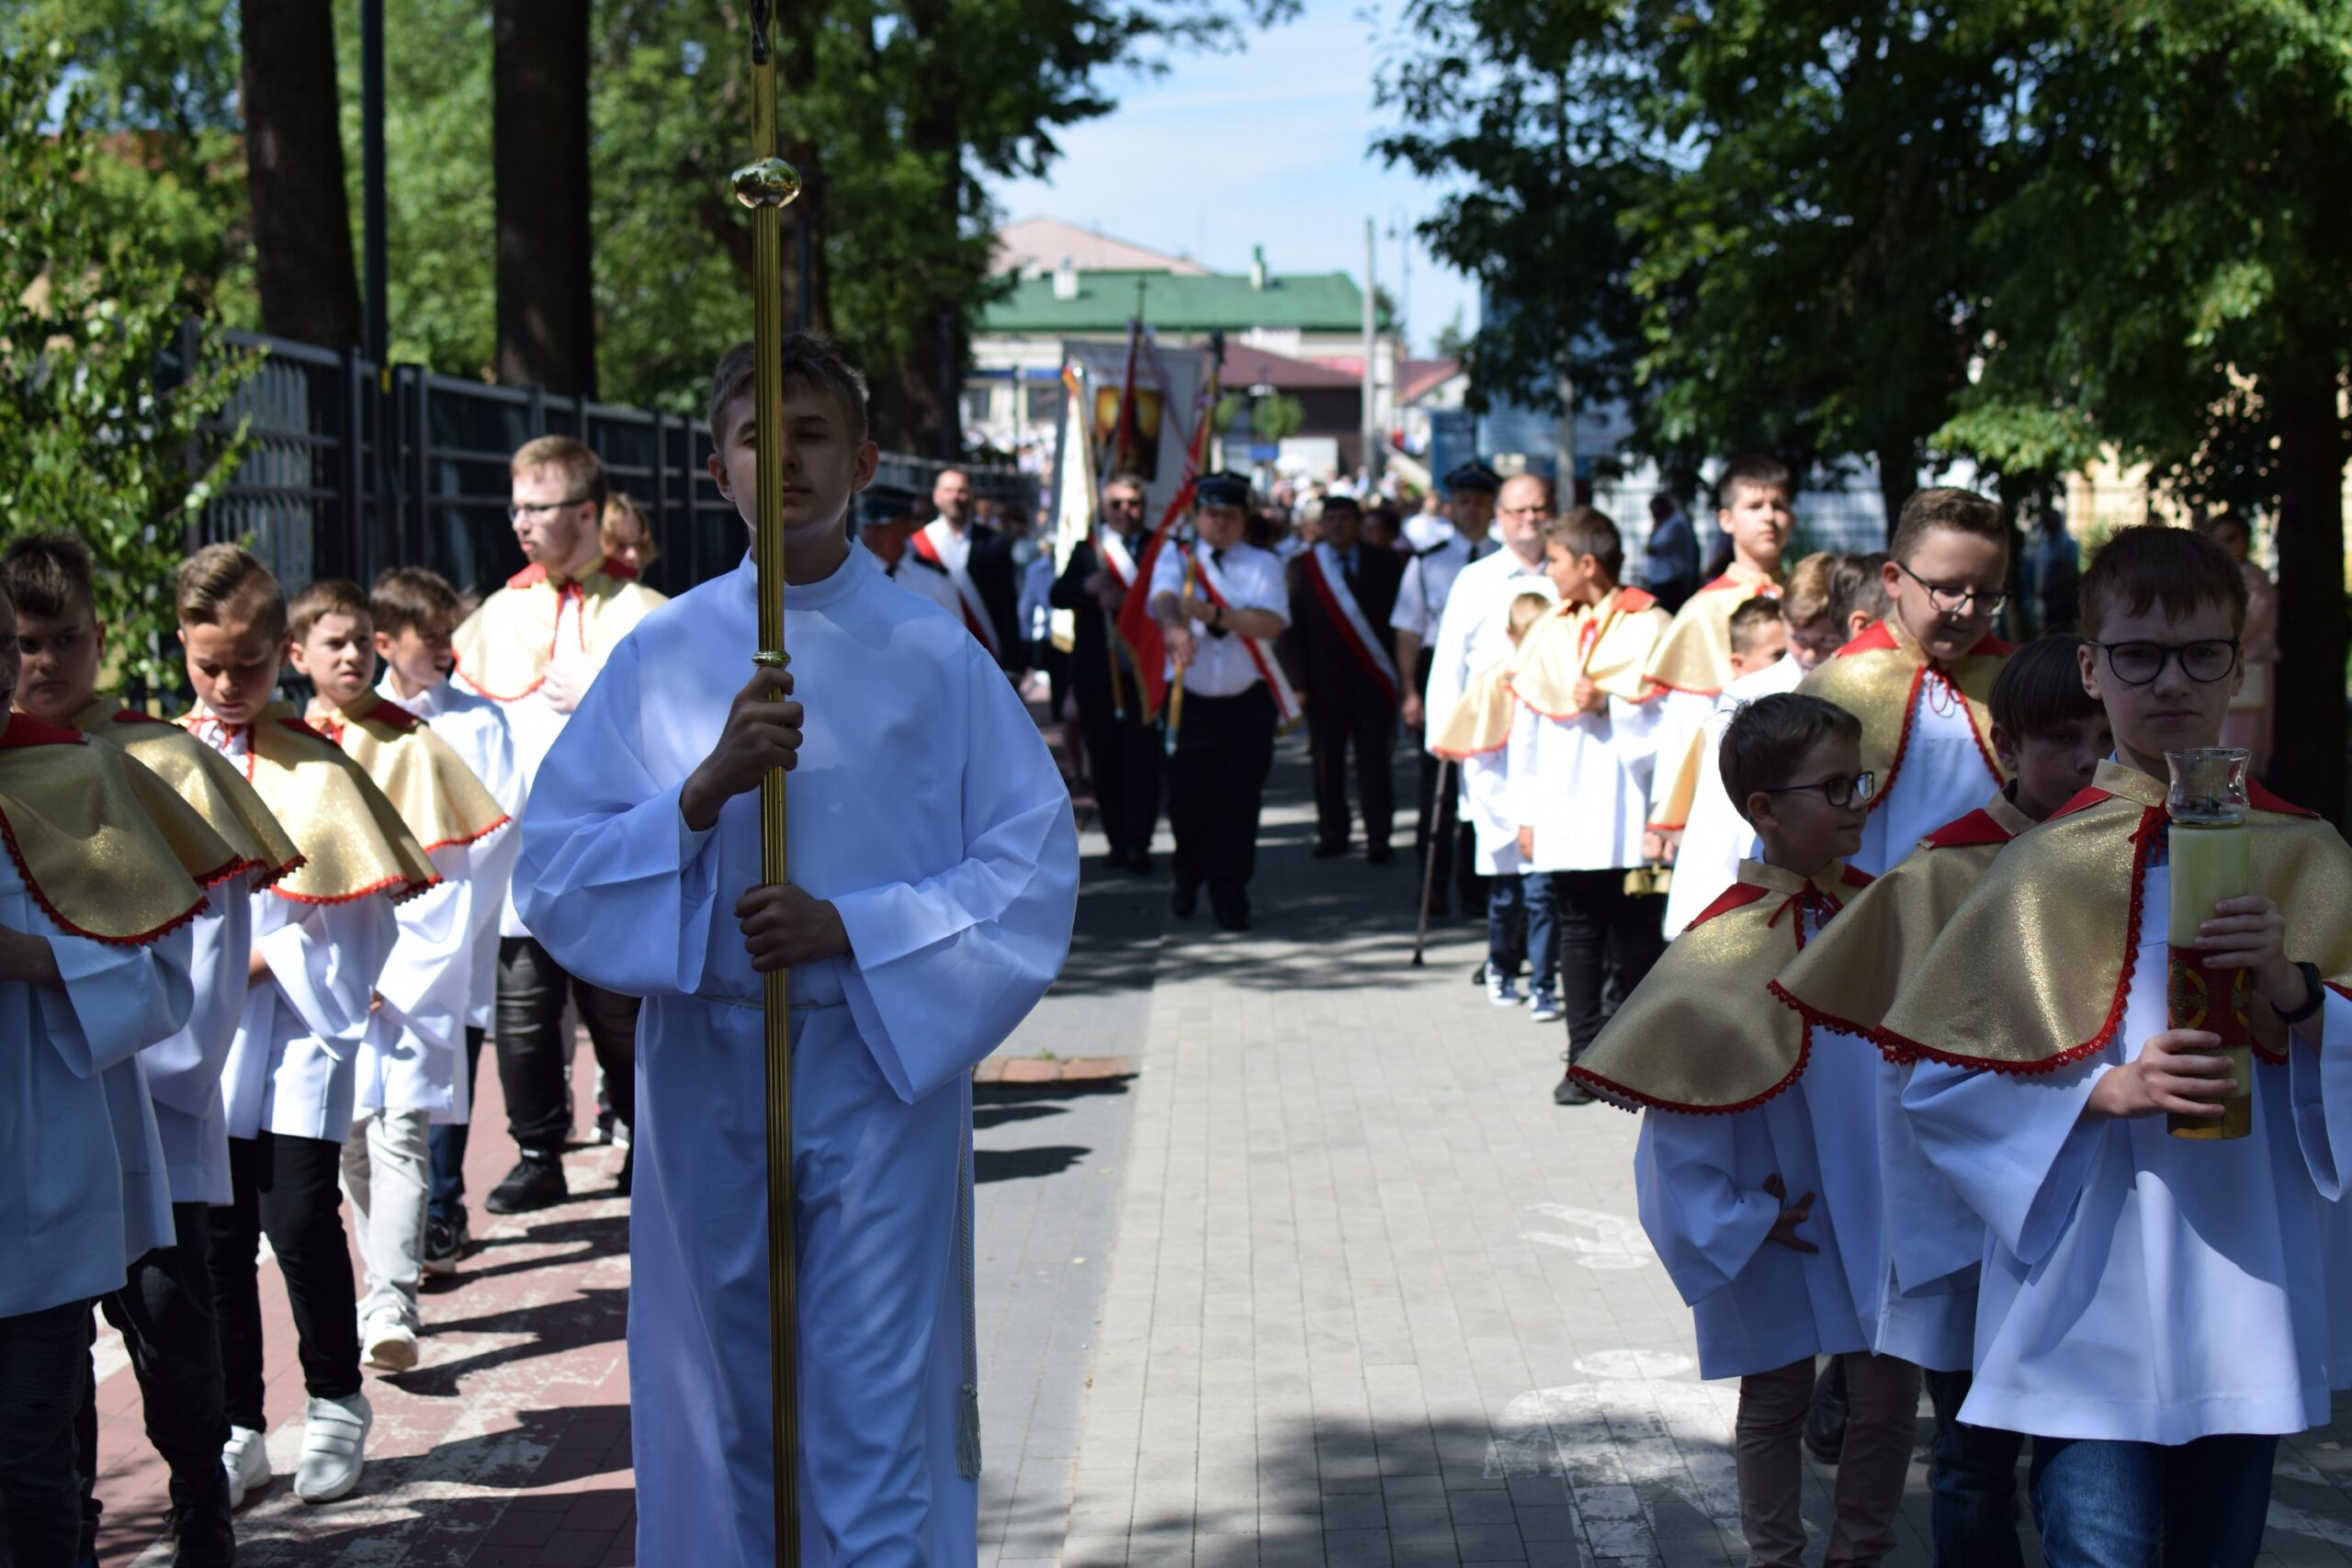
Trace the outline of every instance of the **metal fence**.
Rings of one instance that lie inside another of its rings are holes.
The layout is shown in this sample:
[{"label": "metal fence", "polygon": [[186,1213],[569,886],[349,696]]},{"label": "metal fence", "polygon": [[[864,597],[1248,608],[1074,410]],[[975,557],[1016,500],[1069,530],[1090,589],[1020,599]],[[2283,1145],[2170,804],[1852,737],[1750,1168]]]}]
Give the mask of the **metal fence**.
[{"label": "metal fence", "polygon": [[[526,564],[506,519],[511,452],[537,434],[576,436],[602,459],[612,490],[635,497],[650,513],[661,553],[646,576],[651,585],[673,594],[733,569],[747,548],[742,523],[707,473],[711,444],[698,418],[432,374],[413,366],[379,367],[357,355],[256,334],[225,333],[230,346],[262,351],[262,364],[208,429],[222,437],[244,424],[250,445],[232,480],[190,528],[188,545],[243,539],[290,590],[328,575],[367,581],[390,566],[428,566],[464,589],[486,592]],[[886,454],[870,496],[899,506],[928,495],[938,471],[953,465],[970,474],[978,498],[1035,507],[1036,479],[1015,469]],[[173,379],[197,349],[192,325],[163,375]]]}]

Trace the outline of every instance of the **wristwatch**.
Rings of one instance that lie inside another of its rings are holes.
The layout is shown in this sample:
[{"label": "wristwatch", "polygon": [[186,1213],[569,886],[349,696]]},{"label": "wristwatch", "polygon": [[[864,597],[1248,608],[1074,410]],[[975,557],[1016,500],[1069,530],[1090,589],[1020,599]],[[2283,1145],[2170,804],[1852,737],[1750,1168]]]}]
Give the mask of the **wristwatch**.
[{"label": "wristwatch", "polygon": [[2324,999],[2325,990],[2317,964],[2308,962],[2301,962],[2294,964],[2306,980],[2308,993],[2305,1004],[2294,1012],[2274,1010],[2280,1021],[2290,1026],[2301,1023],[2318,1012]]}]

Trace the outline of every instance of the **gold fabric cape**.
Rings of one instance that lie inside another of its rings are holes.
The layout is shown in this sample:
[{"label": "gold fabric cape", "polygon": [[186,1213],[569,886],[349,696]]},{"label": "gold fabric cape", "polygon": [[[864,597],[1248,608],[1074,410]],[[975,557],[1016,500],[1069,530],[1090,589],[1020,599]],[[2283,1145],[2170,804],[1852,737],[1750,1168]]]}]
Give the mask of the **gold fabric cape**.
[{"label": "gold fabric cape", "polygon": [[[271,887],[278,896],[301,903],[341,903],[383,892],[397,901],[422,892],[440,880],[431,862],[391,805],[357,762],[296,716],[290,703],[268,704],[249,728],[248,779],[305,857],[303,864]],[[192,727],[201,716],[200,710],[182,720]]]},{"label": "gold fabric cape", "polygon": [[1672,623],[1652,595],[1640,588],[1619,587],[1592,605],[1563,604],[1537,618],[1528,629],[1508,679],[1512,694],[1539,715],[1556,720],[1574,716],[1574,689],[1579,678],[1589,678],[1603,694],[1638,704],[1657,694],[1645,680],[1653,654]]},{"label": "gold fabric cape", "polygon": [[1805,676],[1797,690],[1802,694],[1821,697],[1854,714],[1862,722],[1861,767],[1877,774],[1877,790],[1869,807],[1873,812],[1890,797],[1905,755],[1918,694],[1926,683],[1935,680],[1962,697],[1990,778],[1997,784],[2008,782],[1990,742],[1989,690],[2013,647],[1989,635],[1967,654],[1948,663],[1932,660],[1891,616],[1875,624]]},{"label": "gold fabric cape", "polygon": [[1661,831],[1679,831],[1685,829],[1694,806],[1697,782],[1702,769],[1705,749],[1716,739],[1706,725],[1702,725],[1693,732],[1675,769],[1671,785],[1646,828]]},{"label": "gold fabric cape", "polygon": [[1815,1024],[1869,1038],[1897,1063],[1908,1060],[1907,1053],[1880,1027],[1905,979],[1918,971],[1928,950],[2007,844],[2037,825],[2000,793],[1983,807],[1936,830],[1860,894],[1832,925],[1826,927],[1771,985],[1772,993]]},{"label": "gold fabric cape", "polygon": [[474,841],[508,824],[507,814],[455,750],[415,715],[369,692],[362,697],[360,710],[317,728],[368,773],[425,852]]},{"label": "gold fabric cape", "polygon": [[243,858],[164,781],[117,748],[95,744],[77,730],[52,728],[20,713],[11,716],[0,742],[0,833],[32,899],[61,927],[77,935],[123,946],[150,943],[198,915],[207,904],[206,889],[243,871]]},{"label": "gold fabric cape", "polygon": [[554,655],[560,606],[566,597],[577,599],[580,649],[600,664],[614,645],[667,597],[638,582],[633,569],[606,558],[577,581],[559,580],[536,564],[514,575],[457,628],[452,640],[456,667],[476,691],[499,702],[514,702],[538,689]]},{"label": "gold fabric cape", "polygon": [[219,752],[178,726],[127,706],[113,697],[101,696],[71,717],[70,727],[126,752],[175,791],[241,858],[254,887],[272,885],[296,869],[303,859],[291,839],[239,770]]},{"label": "gold fabric cape", "polygon": [[1702,586],[1682,605],[1657,645],[1645,678],[1653,687],[1716,697],[1731,679],[1729,619],[1739,605],[1759,593],[1777,598],[1781,592],[1779,579],[1735,564],[1724,575]]},{"label": "gold fabric cape", "polygon": [[[1924,1058],[2016,1074],[2042,1074],[2104,1050],[2120,1027],[2140,942],[2140,889],[2165,825],[2164,783],[2114,762],[2101,762],[2091,787],[1999,856],[1901,987],[1881,1025],[1893,1048]],[[2275,900],[2284,914],[2290,956],[2313,961],[2330,987],[2352,996],[2352,851],[2329,824],[2254,786],[2249,818],[2254,891]],[[2254,999],[2254,1048],[2275,1060],[2284,1056],[2287,1031],[2258,994]]]},{"label": "gold fabric cape", "polygon": [[1837,861],[1809,880],[1760,862],[1745,861],[1737,881],[1677,938],[1569,1074],[1597,1096],[1627,1109],[1644,1107],[1695,1114],[1729,1114],[1755,1108],[1785,1090],[1802,1074],[1810,1047],[1811,1022],[1774,1002],[1768,986],[1804,943],[1801,919],[1806,907],[1834,910],[1871,880]]},{"label": "gold fabric cape", "polygon": [[1461,700],[1453,707],[1446,723],[1430,741],[1430,751],[1442,758],[1456,761],[1502,750],[1509,742],[1515,709],[1509,680],[1510,667],[1507,661],[1499,661],[1472,675]]}]

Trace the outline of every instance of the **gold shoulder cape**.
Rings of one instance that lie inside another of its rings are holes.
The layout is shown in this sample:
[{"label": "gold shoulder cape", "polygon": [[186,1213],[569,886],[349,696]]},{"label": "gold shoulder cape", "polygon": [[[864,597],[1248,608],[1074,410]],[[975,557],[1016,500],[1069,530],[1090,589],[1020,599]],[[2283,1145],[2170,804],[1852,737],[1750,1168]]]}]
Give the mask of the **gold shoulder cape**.
[{"label": "gold shoulder cape", "polygon": [[1556,720],[1573,716],[1573,691],[1579,678],[1589,677],[1606,694],[1639,704],[1657,693],[1645,678],[1654,653],[1671,623],[1652,595],[1640,588],[1617,588],[1595,605],[1564,604],[1536,619],[1529,628],[1508,677],[1511,694],[1538,715]]},{"label": "gold shoulder cape", "polygon": [[424,891],[440,880],[430,861],[386,797],[357,762],[296,716],[290,703],[273,702],[250,726],[249,781],[304,855],[304,864],[271,887],[279,896],[300,903],[341,903],[383,892],[397,901]]},{"label": "gold shoulder cape", "polygon": [[1937,829],[1865,890],[1799,954],[1770,986],[1775,996],[1815,1024],[1870,1039],[1898,1064],[1909,1059],[1905,1051],[1880,1027],[1905,979],[1919,970],[1930,947],[2005,847],[2036,824],[1998,793],[1986,806]]},{"label": "gold shoulder cape", "polygon": [[322,728],[322,733],[368,773],[424,852],[472,842],[508,824],[508,816],[452,747],[415,715],[371,693],[363,697],[363,709]]},{"label": "gold shoulder cape", "polygon": [[1502,750],[1509,742],[1514,713],[1508,661],[1498,661],[1472,675],[1461,699],[1453,708],[1444,726],[1430,739],[1429,750],[1436,756],[1456,761]]},{"label": "gold shoulder cape", "polygon": [[1990,779],[1997,785],[2008,782],[1991,744],[1989,698],[1992,684],[2013,648],[1989,635],[1967,654],[1948,663],[1933,660],[1890,618],[1879,621],[1809,673],[1797,689],[1801,694],[1821,697],[1854,714],[1862,722],[1861,766],[1877,775],[1877,789],[1869,807],[1873,812],[1890,797],[1905,752],[1913,714],[1923,688],[1932,681],[1962,700]]},{"label": "gold shoulder cape", "polygon": [[205,908],[207,888],[243,870],[243,858],[162,780],[118,749],[94,744],[77,730],[57,728],[16,713],[0,737],[0,834],[30,897],[58,925],[76,935],[119,945],[144,945],[180,926]]},{"label": "gold shoulder cape", "polygon": [[[1916,1056],[2015,1074],[2046,1073],[2103,1051],[2120,1029],[2141,938],[2139,902],[2144,875],[2165,827],[2164,783],[2128,768],[2103,761],[2090,788],[1999,856],[1897,994],[1882,1024],[1892,1046]],[[2344,992],[2352,983],[2352,851],[2330,825],[2255,787],[2249,818],[2254,890],[2275,900],[2284,914],[2291,956],[2314,962],[2330,987]],[[2283,1057],[2287,1031],[2257,994],[2252,1021],[2256,1050],[2274,1059]]]},{"label": "gold shoulder cape", "polygon": [[1781,588],[1777,579],[1736,566],[1700,589],[1682,606],[1659,641],[1645,677],[1650,686],[1716,697],[1734,676],[1730,667],[1729,620],[1738,606],[1758,594],[1778,598]]},{"label": "gold shoulder cape", "polygon": [[293,841],[240,771],[212,748],[175,724],[128,707],[112,697],[99,697],[71,718],[70,726],[96,740],[120,749],[175,790],[239,856],[256,887],[274,884],[300,866],[302,858]]},{"label": "gold shoulder cape", "polygon": [[1802,1073],[1810,1048],[1811,1022],[1775,1003],[1766,987],[1804,943],[1801,921],[1807,908],[1832,912],[1871,879],[1837,862],[1809,880],[1759,862],[1746,861],[1735,884],[1677,938],[1569,1074],[1587,1089],[1627,1110],[1642,1107],[1694,1114],[1730,1114],[1752,1109],[1783,1092]]},{"label": "gold shoulder cape", "polygon": [[600,663],[618,641],[667,597],[638,582],[633,569],[607,558],[579,580],[559,582],[537,564],[514,575],[459,626],[452,637],[457,669],[474,690],[499,702],[516,701],[539,688],[555,652],[560,606],[566,598],[577,600],[580,649]]}]

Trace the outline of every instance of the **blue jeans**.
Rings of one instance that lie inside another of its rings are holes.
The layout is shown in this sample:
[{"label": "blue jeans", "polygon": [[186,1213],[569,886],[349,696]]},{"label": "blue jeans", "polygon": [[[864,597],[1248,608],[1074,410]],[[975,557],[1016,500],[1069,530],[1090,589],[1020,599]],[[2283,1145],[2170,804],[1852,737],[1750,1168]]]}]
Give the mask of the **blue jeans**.
[{"label": "blue jeans", "polygon": [[[428,1188],[427,1213],[429,1219],[452,1222],[464,1212],[464,1165],[468,1145],[469,1123],[435,1123],[428,1131]],[[479,1063],[486,1031],[469,1025],[466,1031],[465,1065],[470,1108]]]},{"label": "blue jeans", "polygon": [[90,1303],[82,1300],[0,1319],[0,1562],[20,1568],[69,1568],[75,1560],[82,1534],[81,1494],[76,1454],[75,1424],[89,1373]]},{"label": "blue jeans", "polygon": [[2031,1496],[2049,1568],[2251,1568],[2261,1548],[2277,1440],[2274,1436],[2212,1436],[2173,1448],[2140,1442],[2036,1438],[2030,1473]]},{"label": "blue jeans", "polygon": [[1957,1416],[1973,1379],[1968,1371],[1928,1371],[1924,1376],[1937,1420],[1929,1475],[1932,1534],[1938,1568],[2021,1568],[2023,1560],[2017,1531],[2015,1469],[2026,1441],[2023,1435],[1962,1424]]},{"label": "blue jeans", "polygon": [[1523,957],[1529,964],[1531,990],[1549,996],[1556,990],[1557,940],[1556,909],[1553,879],[1549,874],[1500,874],[1490,879],[1487,913],[1490,972],[1506,976],[1515,975]]}]

